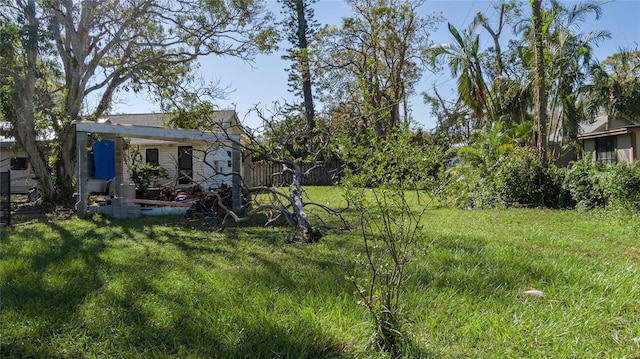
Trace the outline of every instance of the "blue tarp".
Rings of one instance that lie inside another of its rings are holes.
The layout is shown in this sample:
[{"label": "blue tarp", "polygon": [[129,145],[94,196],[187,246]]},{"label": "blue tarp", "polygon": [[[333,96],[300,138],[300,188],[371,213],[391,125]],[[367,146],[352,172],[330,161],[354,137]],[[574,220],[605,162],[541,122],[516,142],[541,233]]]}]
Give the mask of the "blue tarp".
[{"label": "blue tarp", "polygon": [[115,178],[115,145],[114,141],[108,140],[102,140],[93,144],[93,161],[95,170],[93,176],[94,179],[105,179],[107,180]]}]

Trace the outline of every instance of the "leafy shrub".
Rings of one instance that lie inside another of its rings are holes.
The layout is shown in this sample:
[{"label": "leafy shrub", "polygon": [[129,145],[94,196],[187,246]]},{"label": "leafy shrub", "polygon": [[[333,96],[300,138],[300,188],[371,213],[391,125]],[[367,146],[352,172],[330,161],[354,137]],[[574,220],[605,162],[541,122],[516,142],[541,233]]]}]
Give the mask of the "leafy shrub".
[{"label": "leafy shrub", "polygon": [[535,149],[531,147],[516,147],[499,158],[491,171],[487,171],[485,167],[479,167],[466,165],[453,167],[448,173],[451,178],[450,185],[445,195],[449,196],[458,207],[469,208],[486,208],[498,206],[541,206],[555,208],[562,208],[570,205],[571,197],[562,187],[564,176],[564,171],[552,165],[542,164]]},{"label": "leafy shrub", "polygon": [[135,185],[138,190],[143,191],[147,189],[152,183],[161,179],[165,179],[169,177],[168,171],[165,168],[158,164],[147,163],[143,163],[140,146],[131,146],[129,149],[129,153],[127,165],[128,169],[129,169],[130,179]]},{"label": "leafy shrub", "polygon": [[541,206],[554,208],[566,207],[570,197],[562,188],[563,171],[552,165],[543,164],[538,156],[536,149],[532,147],[517,147],[505,157],[498,167],[494,176],[496,195],[500,202],[507,206]]},{"label": "leafy shrub", "polygon": [[613,208],[621,208],[631,210],[640,210],[640,167],[637,162],[632,164],[621,162],[608,165],[597,164],[592,161],[592,156],[589,154],[579,161],[573,162],[567,171],[562,187],[569,191],[577,209],[591,209],[600,207]]},{"label": "leafy shrub", "polygon": [[160,165],[147,163],[145,164],[137,164],[128,166],[130,173],[130,178],[132,182],[136,185],[136,188],[145,189],[147,188],[155,181],[168,178],[168,172],[165,168]]},{"label": "leafy shrub", "polygon": [[574,208],[575,206],[571,193],[564,188],[564,183],[567,170],[566,168],[559,168],[554,165],[549,165],[547,168],[547,175],[544,188],[545,194],[544,206],[551,208]]},{"label": "leafy shrub", "polygon": [[636,210],[640,209],[640,167],[637,162],[632,164],[624,162],[620,162],[605,167],[598,177],[598,184],[603,195],[603,202],[606,207],[620,208],[632,210]]},{"label": "leafy shrub", "polygon": [[501,202],[508,206],[518,205],[535,206],[542,206],[544,202],[544,188],[546,173],[547,172],[540,160],[535,149],[530,147],[520,147],[515,149],[506,156],[497,169],[494,178],[497,195]]},{"label": "leafy shrub", "polygon": [[450,201],[459,208],[487,208],[495,206],[496,202],[494,183],[491,173],[482,172],[476,168],[463,164],[459,164],[452,168],[446,173],[448,177],[447,186],[441,194],[441,202]]},{"label": "leafy shrub", "polygon": [[563,188],[570,193],[577,209],[591,209],[604,206],[604,197],[599,184],[597,170],[592,161],[592,156],[588,154],[580,160],[572,162],[565,175],[563,183]]}]

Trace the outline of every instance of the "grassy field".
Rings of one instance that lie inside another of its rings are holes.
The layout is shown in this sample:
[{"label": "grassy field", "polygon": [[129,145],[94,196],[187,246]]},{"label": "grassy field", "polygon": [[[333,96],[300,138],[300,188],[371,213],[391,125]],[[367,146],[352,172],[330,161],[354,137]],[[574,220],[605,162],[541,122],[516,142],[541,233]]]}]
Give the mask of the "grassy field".
[{"label": "grassy field", "polygon": [[[362,249],[357,232],[327,233],[317,245],[283,245],[286,228],[265,228],[258,224],[213,233],[199,218],[159,217],[122,221],[102,219],[58,221],[40,218],[16,218],[18,226],[0,230],[0,358],[293,358],[378,357],[382,355],[366,349],[372,330],[366,310],[358,304],[352,285],[345,279],[345,269]],[[405,327],[419,348],[408,357],[459,358],[640,358],[640,216],[603,212],[582,212],[529,209],[470,211],[435,207],[424,216],[425,238],[419,242],[404,296]],[[310,188],[311,199],[334,205],[341,200],[339,189]],[[544,292],[544,297],[532,297],[522,293],[531,287]]]}]

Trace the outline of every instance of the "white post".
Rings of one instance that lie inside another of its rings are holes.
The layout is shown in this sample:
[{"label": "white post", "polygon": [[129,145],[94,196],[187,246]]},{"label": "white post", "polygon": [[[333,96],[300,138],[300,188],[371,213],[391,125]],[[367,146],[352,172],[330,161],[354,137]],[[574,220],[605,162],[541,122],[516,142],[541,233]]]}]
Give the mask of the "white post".
[{"label": "white post", "polygon": [[76,209],[78,218],[82,219],[86,218],[88,209],[87,206],[87,168],[88,164],[87,155],[87,132],[76,132],[76,142],[78,151],[77,156],[77,165],[78,169],[77,184],[77,190],[78,200],[76,203]]},{"label": "white post", "polygon": [[242,194],[241,176],[242,156],[241,152],[240,145],[234,142],[232,146],[232,169],[233,173],[232,180],[232,210],[238,215],[240,211],[242,206],[242,199],[241,192]]}]

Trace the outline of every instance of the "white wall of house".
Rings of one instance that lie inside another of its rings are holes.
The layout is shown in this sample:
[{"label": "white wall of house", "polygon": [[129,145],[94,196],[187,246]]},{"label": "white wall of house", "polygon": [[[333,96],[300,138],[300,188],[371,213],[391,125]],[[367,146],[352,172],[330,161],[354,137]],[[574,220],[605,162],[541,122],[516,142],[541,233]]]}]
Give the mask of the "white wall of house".
[{"label": "white wall of house", "polygon": [[[231,185],[232,181],[232,176],[224,176],[232,172],[231,155],[230,157],[231,148],[226,146],[216,145],[211,146],[196,144],[173,144],[144,145],[139,145],[143,163],[147,162],[146,154],[148,149],[158,149],[158,163],[168,171],[168,179],[159,179],[157,184],[171,186],[177,188],[188,188],[199,184],[204,190],[215,189],[220,187],[223,183]],[[179,184],[178,149],[181,146],[192,146],[193,183],[185,184]],[[127,167],[124,172],[123,179],[123,183],[132,183],[130,177],[130,173]]]},{"label": "white wall of house", "polygon": [[625,134],[617,136],[616,145],[616,156],[618,162],[626,162],[631,163],[633,160],[633,150],[631,134]]},{"label": "white wall of house", "polygon": [[[26,152],[3,148],[0,151],[0,172],[11,171],[11,192],[14,194],[24,194],[28,193],[30,189],[35,187],[37,183],[33,178],[34,176]],[[12,159],[21,159],[17,162],[23,163],[26,162],[26,169],[12,167]]]},{"label": "white wall of house", "polygon": [[[640,136],[631,134],[616,135],[615,144],[616,161],[621,162],[626,162],[630,163],[637,159],[640,159]],[[591,153],[593,161],[596,162],[598,157],[596,151],[596,139],[585,139],[583,142],[583,148],[585,153]],[[635,143],[635,149],[634,146],[634,141]]]},{"label": "white wall of house", "polygon": [[588,154],[590,153],[592,156],[592,161],[596,161],[595,139],[585,139],[583,143],[583,148],[585,153]]},{"label": "white wall of house", "polygon": [[215,189],[221,187],[223,184],[231,186],[232,184],[232,175],[228,175],[232,173],[232,162],[231,153],[232,149],[230,147],[222,146],[213,146],[207,149],[206,158],[206,163],[203,163],[204,167],[204,172],[206,184],[205,189]]}]

